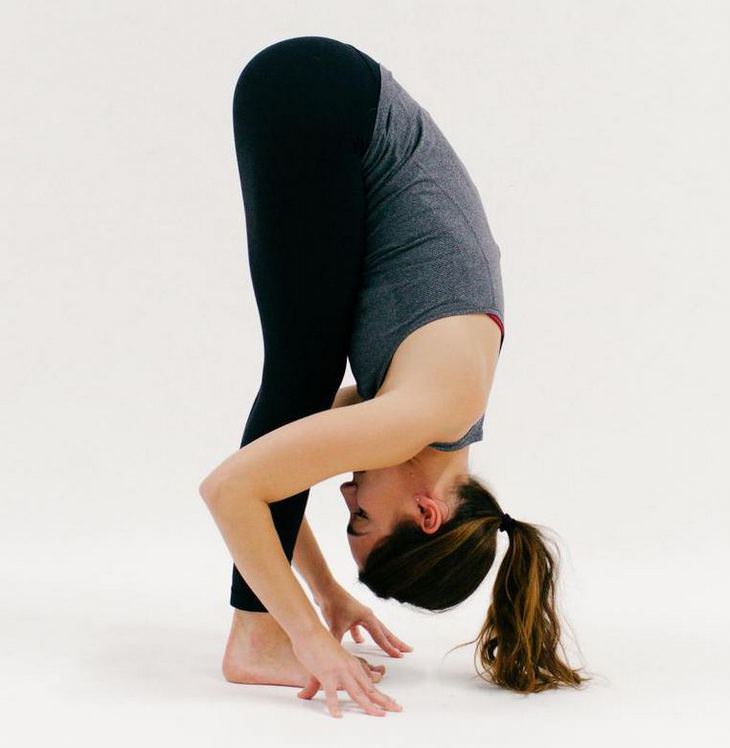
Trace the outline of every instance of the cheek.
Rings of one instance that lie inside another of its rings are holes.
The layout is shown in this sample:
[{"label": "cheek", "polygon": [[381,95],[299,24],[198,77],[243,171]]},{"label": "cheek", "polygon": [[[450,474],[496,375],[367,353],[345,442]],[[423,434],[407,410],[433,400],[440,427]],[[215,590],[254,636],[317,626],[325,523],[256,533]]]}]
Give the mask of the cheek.
[{"label": "cheek", "polygon": [[[363,524],[382,521],[388,514],[392,505],[392,500],[384,490],[375,486],[369,486],[362,489],[357,493],[356,498],[358,506],[366,513],[367,517],[362,523]],[[366,529],[370,529],[369,524]]]},{"label": "cheek", "polygon": [[378,489],[378,487],[371,484],[358,487],[358,488],[355,494],[355,498],[359,506],[367,512],[369,510],[377,510],[382,491]]}]

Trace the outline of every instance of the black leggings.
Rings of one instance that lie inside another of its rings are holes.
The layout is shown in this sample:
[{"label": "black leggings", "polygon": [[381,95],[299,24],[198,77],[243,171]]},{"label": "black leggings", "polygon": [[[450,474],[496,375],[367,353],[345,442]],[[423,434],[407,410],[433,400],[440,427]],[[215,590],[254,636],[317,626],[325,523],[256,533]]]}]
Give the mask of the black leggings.
[{"label": "black leggings", "polygon": [[[321,36],[302,36],[277,42],[258,52],[246,65],[238,78],[233,97],[233,127],[245,216],[250,270],[263,333],[264,355],[261,383],[243,431],[241,447],[278,427],[330,407],[345,373],[354,305],[360,281],[365,243],[364,213],[365,201],[360,162],[372,135],[379,96],[380,74],[377,62],[349,44]],[[310,489],[269,504],[278,536],[290,564]],[[235,608],[250,611],[267,611],[233,564],[230,604]]]}]

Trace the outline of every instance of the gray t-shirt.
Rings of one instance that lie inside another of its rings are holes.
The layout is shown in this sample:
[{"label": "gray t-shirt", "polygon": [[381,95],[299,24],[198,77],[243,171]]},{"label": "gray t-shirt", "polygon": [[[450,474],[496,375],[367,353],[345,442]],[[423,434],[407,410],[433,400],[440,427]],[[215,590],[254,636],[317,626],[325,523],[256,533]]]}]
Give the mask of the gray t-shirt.
[{"label": "gray t-shirt", "polygon": [[[362,279],[355,310],[349,357],[359,396],[370,400],[381,386],[396,348],[410,333],[426,323],[445,316],[479,312],[488,313],[502,329],[502,345],[504,337],[504,308],[499,247],[493,238],[479,194],[467,170],[430,115],[405,90],[383,64],[379,63],[381,77],[379,102],[371,141],[362,161],[366,198],[366,245]],[[483,438],[484,413],[457,442],[433,442],[430,446],[445,451],[457,450]]]}]

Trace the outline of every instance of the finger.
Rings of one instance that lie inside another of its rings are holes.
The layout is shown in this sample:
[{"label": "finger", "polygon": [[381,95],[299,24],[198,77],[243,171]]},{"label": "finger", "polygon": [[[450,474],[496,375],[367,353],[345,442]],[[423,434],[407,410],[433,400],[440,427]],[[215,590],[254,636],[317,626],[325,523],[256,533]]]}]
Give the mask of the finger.
[{"label": "finger", "polygon": [[386,669],[384,665],[378,665],[374,666],[363,657],[357,656],[357,658],[363,662],[369,670],[374,671],[379,671],[380,673],[384,673]]},{"label": "finger", "polygon": [[402,653],[395,644],[391,642],[387,636],[383,626],[377,619],[370,621],[368,621],[364,624],[375,642],[387,653],[394,657],[402,657]]},{"label": "finger", "polygon": [[365,671],[365,675],[369,674],[373,667],[364,657],[360,657],[360,655],[355,655],[359,661]]},{"label": "finger", "polygon": [[320,683],[314,676],[310,676],[310,677],[304,688],[297,693],[297,697],[304,699],[310,699],[317,693],[320,688]]},{"label": "finger", "polygon": [[367,674],[372,683],[379,683],[382,679],[382,674],[376,671],[368,670],[366,674]]},{"label": "finger", "polygon": [[357,656],[357,658],[362,664],[365,671],[371,678],[374,673],[382,677],[385,671],[385,666],[381,665],[376,666],[372,666],[364,657]]},{"label": "finger", "polygon": [[383,671],[367,666],[366,674],[374,684],[381,681],[383,677]]},{"label": "finger", "polygon": [[366,660],[363,658],[359,656],[357,656],[357,658],[367,675],[368,674],[369,676],[370,671],[370,667]]},{"label": "finger", "polygon": [[400,650],[405,651],[412,651],[413,647],[409,645],[400,639],[387,628],[383,623],[379,621],[380,624],[386,635],[392,643],[396,645]]},{"label": "finger", "polygon": [[363,643],[364,638],[357,624],[354,624],[350,629],[351,634],[353,639],[356,643]]},{"label": "finger", "polygon": [[[370,668],[371,667],[364,658],[358,657],[357,659],[362,663],[363,670],[371,681],[375,683],[380,682],[383,676],[381,672],[378,672]],[[345,688],[345,686],[338,682],[338,690],[341,690]]]},{"label": "finger", "polygon": [[325,691],[327,708],[333,717],[340,718],[342,714],[340,703],[338,698],[336,682],[334,686],[330,683],[324,687]]},{"label": "finger", "polygon": [[372,683],[360,681],[360,683],[368,698],[379,707],[391,711],[401,711],[403,707],[399,704],[391,697],[378,690]]},{"label": "finger", "polygon": [[369,681],[367,686],[363,688],[362,682],[356,677],[351,676],[345,680],[347,690],[352,699],[357,703],[369,714],[376,716],[385,716],[386,712],[383,708],[372,701],[369,696],[369,689],[374,687]]}]

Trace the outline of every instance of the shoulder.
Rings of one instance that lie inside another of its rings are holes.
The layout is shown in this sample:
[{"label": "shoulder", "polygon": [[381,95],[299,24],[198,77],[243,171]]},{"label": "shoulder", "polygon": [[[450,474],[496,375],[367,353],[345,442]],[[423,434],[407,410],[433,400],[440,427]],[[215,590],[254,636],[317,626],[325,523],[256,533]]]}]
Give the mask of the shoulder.
[{"label": "shoulder", "polygon": [[448,441],[460,437],[486,410],[498,359],[501,333],[497,325],[486,315],[479,313],[469,313],[438,318],[418,328],[404,339],[395,353],[378,394],[396,391],[420,401],[439,432],[433,441]]}]

